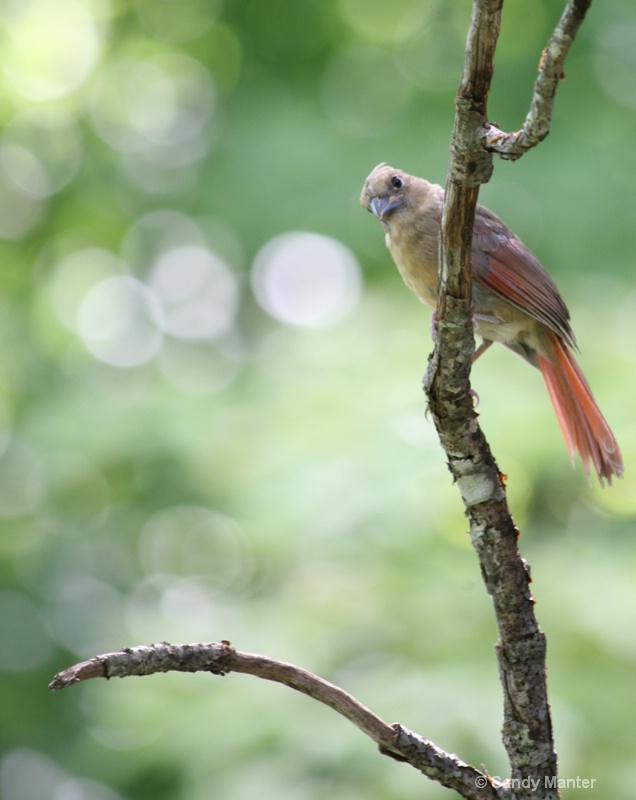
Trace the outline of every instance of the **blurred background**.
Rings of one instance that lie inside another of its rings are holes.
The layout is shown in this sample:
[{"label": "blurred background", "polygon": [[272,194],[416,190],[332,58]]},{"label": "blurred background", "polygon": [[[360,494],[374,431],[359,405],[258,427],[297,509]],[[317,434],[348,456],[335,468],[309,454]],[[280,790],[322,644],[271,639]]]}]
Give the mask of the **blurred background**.
[{"label": "blurred background", "polygon": [[[357,204],[363,179],[382,160],[443,184],[471,3],[428,0],[10,0],[3,4],[0,100],[0,519],[0,795],[6,800],[200,800],[212,798],[443,798],[451,795],[410,768],[379,756],[371,742],[336,714],[291,691],[244,676],[168,675],[82,685],[54,695],[46,687],[55,672],[98,653],[140,643],[230,640],[237,648],[293,661],[343,686],[389,722],[399,721],[496,776],[508,773],[500,736],[502,702],[494,651],[496,629],[459,502],[431,423],[426,420],[420,383],[430,349],[429,314],[404,287],[384,247],[381,226]],[[627,476],[613,488],[590,487],[580,463],[572,470],[541,376],[501,348],[493,348],[474,370],[480,418],[507,481],[524,554],[531,564],[539,619],[549,638],[549,687],[562,776],[596,779],[596,789],[568,792],[567,797],[632,798],[635,775],[636,640],[635,324],[636,20],[632,0],[595,3],[568,59],[549,139],[516,164],[500,163],[481,196],[536,252],[559,284],[572,312],[584,370],[623,448]],[[491,118],[509,130],[524,119],[541,51],[559,16],[562,2],[507,0],[490,105]]]}]

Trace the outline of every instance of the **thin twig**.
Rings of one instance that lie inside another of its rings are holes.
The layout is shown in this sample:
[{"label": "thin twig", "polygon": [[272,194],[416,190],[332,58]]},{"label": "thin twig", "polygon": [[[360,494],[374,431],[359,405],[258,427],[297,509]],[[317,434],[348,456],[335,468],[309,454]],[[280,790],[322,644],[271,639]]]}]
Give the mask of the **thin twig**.
[{"label": "thin twig", "polygon": [[206,671],[220,676],[233,672],[242,673],[283,684],[328,706],[349,720],[377,744],[383,754],[408,763],[428,777],[472,800],[494,800],[503,796],[503,787],[497,784],[486,774],[460,760],[456,755],[445,752],[433,743],[397,724],[391,725],[385,722],[343,689],[295,665],[259,655],[236,651],[228,641],[181,645],[162,643],[149,646],[139,646],[101,655],[75,665],[57,674],[48,688],[56,691],[88,679],[139,676],[171,671],[191,672]]},{"label": "thin twig", "polygon": [[496,125],[488,124],[486,129],[484,142],[487,149],[505,159],[516,160],[546,137],[549,134],[555,94],[560,81],[565,77],[563,69],[565,59],[577,33],[593,0],[569,0],[552,36],[542,54],[538,75],[535,82],[531,106],[523,126],[519,131],[508,133],[500,130]]}]

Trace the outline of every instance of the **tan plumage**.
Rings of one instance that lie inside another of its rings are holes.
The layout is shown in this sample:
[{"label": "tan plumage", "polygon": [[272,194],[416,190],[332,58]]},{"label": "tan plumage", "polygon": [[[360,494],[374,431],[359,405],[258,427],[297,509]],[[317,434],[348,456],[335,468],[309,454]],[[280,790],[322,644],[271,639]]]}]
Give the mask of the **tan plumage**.
[{"label": "tan plumage", "polygon": [[[623,475],[623,462],[617,442],[594,400],[592,393],[572,354],[576,344],[570,324],[569,312],[554,282],[534,255],[498,217],[483,206],[477,205],[472,245],[474,325],[486,345],[492,342],[501,343],[541,370],[571,457],[578,451],[588,475],[591,461],[602,483]],[[435,308],[437,298],[439,234],[444,191],[440,186],[382,164],[375,168],[365,180],[360,203],[379,219],[386,233],[386,244],[407,286],[426,304]]]}]

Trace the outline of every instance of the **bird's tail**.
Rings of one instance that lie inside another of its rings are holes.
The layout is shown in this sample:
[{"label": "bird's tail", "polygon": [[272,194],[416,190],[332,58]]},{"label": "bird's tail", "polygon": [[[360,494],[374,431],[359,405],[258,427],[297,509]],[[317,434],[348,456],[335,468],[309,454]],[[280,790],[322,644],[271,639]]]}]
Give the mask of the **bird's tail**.
[{"label": "bird's tail", "polygon": [[571,352],[556,334],[552,334],[553,343],[554,361],[538,354],[538,362],[554,407],[556,415],[572,460],[577,450],[589,476],[591,460],[602,486],[606,479],[610,485],[613,477],[623,477],[623,462],[620,450],[617,442],[595,401],[590,388]]}]

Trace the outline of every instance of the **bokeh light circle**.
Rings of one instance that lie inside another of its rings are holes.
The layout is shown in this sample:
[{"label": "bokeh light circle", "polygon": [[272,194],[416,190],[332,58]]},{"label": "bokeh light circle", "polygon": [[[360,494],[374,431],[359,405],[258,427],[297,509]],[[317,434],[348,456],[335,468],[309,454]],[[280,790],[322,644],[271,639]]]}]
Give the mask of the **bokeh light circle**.
[{"label": "bokeh light circle", "polygon": [[14,117],[4,128],[0,145],[0,162],[5,173],[23,193],[37,197],[47,197],[61,190],[75,177],[82,163],[84,152],[82,136],[74,118],[60,110],[32,108]]},{"label": "bokeh light circle", "polygon": [[350,314],[358,303],[362,286],[361,271],[357,260],[353,254],[344,244],[327,236],[306,232],[295,232],[281,235],[269,241],[258,253],[254,261],[252,273],[252,284],[255,296],[260,305],[272,316],[286,324],[312,328],[329,326],[340,322]]},{"label": "bokeh light circle", "polygon": [[113,366],[124,367],[138,366],[152,359],[160,349],[162,341],[161,310],[158,300],[145,284],[133,277],[124,275],[105,278],[91,288],[82,301],[78,315],[78,331],[88,350],[100,360]]},{"label": "bokeh light circle", "polygon": [[186,339],[213,339],[228,331],[233,325],[238,308],[239,294],[237,280],[227,265],[208,249],[198,245],[184,245],[166,251],[159,256],[150,277],[149,284],[163,308],[162,323],[165,330],[175,337]]},{"label": "bokeh light circle", "polygon": [[12,12],[11,21],[5,28],[10,34],[4,46],[4,69],[6,77],[15,90],[29,100],[39,102],[51,101],[66,96],[83,85],[90,75],[98,60],[100,52],[100,38],[95,18],[87,6],[77,0],[59,0],[49,3],[32,0],[22,0],[22,2],[9,4]]},{"label": "bokeh light circle", "polygon": [[48,277],[49,300],[59,321],[69,330],[76,331],[79,310],[88,292],[95,284],[109,277],[121,275],[126,271],[126,264],[112,252],[101,248],[90,247],[73,250],[65,254],[57,260]]},{"label": "bokeh light circle", "polygon": [[[191,145],[203,134],[213,110],[215,93],[212,79],[207,69],[197,60],[175,53],[163,53],[152,59],[122,61],[105,74],[95,93],[92,110],[92,123],[99,136],[112,147],[122,152],[140,152],[153,145],[164,147],[164,156],[181,164],[191,162],[199,150]],[[182,147],[188,141],[191,147]]]}]

